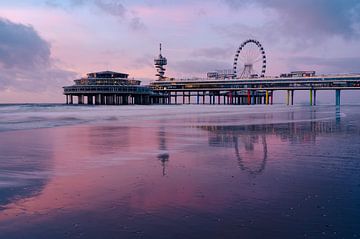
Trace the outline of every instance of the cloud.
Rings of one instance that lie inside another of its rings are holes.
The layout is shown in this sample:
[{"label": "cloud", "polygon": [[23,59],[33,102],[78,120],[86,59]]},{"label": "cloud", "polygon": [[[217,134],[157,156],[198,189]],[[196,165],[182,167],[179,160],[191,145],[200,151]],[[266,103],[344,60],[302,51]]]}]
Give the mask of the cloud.
[{"label": "cloud", "polygon": [[232,69],[231,64],[229,64],[229,61],[206,60],[183,60],[181,61],[177,61],[172,64],[172,68],[176,71],[185,73],[185,75],[194,74],[201,74],[201,76],[205,77],[206,73],[210,71],[226,69]]},{"label": "cloud", "polygon": [[45,3],[46,6],[54,8],[61,8],[66,9],[68,7],[72,8],[76,7],[80,7],[84,5],[85,5],[86,1],[84,0],[69,0],[69,4],[67,5],[63,3],[66,1],[58,0],[46,0]]},{"label": "cloud", "polygon": [[61,89],[62,84],[76,75],[72,72],[63,70],[55,65],[54,61],[51,57],[51,51],[50,44],[39,36],[39,35],[33,27],[17,23],[14,23],[8,20],[0,18],[0,73],[0,90],[24,91],[39,92],[51,89]]},{"label": "cloud", "polygon": [[130,20],[129,25],[130,29],[135,30],[135,31],[142,30],[146,29],[146,27],[144,23],[143,23],[139,17],[134,17]]},{"label": "cloud", "polygon": [[354,37],[359,37],[360,32],[358,31],[356,27],[360,20],[360,2],[357,0],[319,0],[315,1],[311,0],[296,0],[292,1],[280,0],[256,0],[252,1],[248,0],[224,0],[229,7],[238,11],[244,8],[244,6],[254,5],[254,4],[266,9],[266,8],[274,10],[278,15],[277,19],[273,22],[273,29],[277,28],[284,34],[279,37],[297,37],[322,38],[331,35],[339,35],[345,38]]},{"label": "cloud", "polygon": [[310,57],[289,57],[291,58],[281,59],[291,65],[293,69],[298,70],[310,69],[311,70],[316,69],[324,73],[360,73],[360,57],[346,57],[332,58]]},{"label": "cloud", "polygon": [[231,59],[232,55],[235,54],[235,49],[227,47],[227,48],[216,47],[212,47],[210,48],[202,48],[194,50],[191,54],[191,55],[196,57],[215,58]]},{"label": "cloud", "polygon": [[88,7],[90,6],[95,7],[100,10],[104,13],[121,21],[118,22],[127,24],[130,30],[138,31],[146,29],[146,25],[138,15],[133,11],[129,11],[120,0],[87,0],[89,1],[81,0],[72,0],[67,4],[64,2],[60,2],[56,0],[48,0],[44,3],[49,7],[54,8],[61,8],[67,10],[71,10],[75,7]]},{"label": "cloud", "polygon": [[50,47],[48,43],[42,39],[32,27],[19,24],[15,24],[9,21],[4,19],[0,19],[0,65],[5,68],[19,67],[20,68],[30,69],[38,65],[45,65],[48,63],[50,54]]},{"label": "cloud", "polygon": [[126,13],[126,9],[120,1],[116,0],[95,0],[94,2],[96,6],[102,10],[110,15],[117,17],[124,18]]}]

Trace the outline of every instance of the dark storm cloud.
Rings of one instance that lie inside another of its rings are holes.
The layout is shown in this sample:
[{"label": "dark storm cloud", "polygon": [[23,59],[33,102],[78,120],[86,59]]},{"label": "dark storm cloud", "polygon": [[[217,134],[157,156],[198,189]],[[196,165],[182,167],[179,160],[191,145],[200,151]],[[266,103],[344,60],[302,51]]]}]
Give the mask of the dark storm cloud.
[{"label": "dark storm cloud", "polygon": [[42,39],[33,27],[21,24],[15,23],[5,19],[0,19],[0,74],[0,90],[11,88],[14,88],[22,90],[37,91],[43,90],[49,87],[61,85],[62,82],[70,77],[74,77],[74,74],[70,72],[62,70],[54,66],[51,57],[51,51],[49,43]]},{"label": "dark storm cloud", "polygon": [[297,37],[305,36],[310,38],[315,37],[331,35],[340,35],[344,37],[359,37],[358,25],[360,21],[360,2],[356,0],[294,0],[290,1],[286,0],[224,0],[231,8],[239,10],[244,8],[244,6],[254,5],[275,10],[279,17],[278,21],[274,22],[273,30],[278,31],[279,27],[282,31],[282,33]]}]

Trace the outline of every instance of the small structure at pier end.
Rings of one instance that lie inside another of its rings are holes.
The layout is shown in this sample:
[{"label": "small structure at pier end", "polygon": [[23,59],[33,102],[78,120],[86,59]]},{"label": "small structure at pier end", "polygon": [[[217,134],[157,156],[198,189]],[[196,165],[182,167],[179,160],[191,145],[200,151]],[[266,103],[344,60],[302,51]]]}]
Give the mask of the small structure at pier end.
[{"label": "small structure at pier end", "polygon": [[75,84],[71,86],[67,86],[63,87],[66,98],[66,104],[75,104],[74,97],[78,104],[115,105],[141,104],[166,103],[166,98],[162,96],[162,93],[155,93],[148,87],[144,86],[140,86],[141,81],[128,78],[128,74],[111,71],[104,71],[100,72],[88,73],[86,77],[80,79],[74,80]]}]

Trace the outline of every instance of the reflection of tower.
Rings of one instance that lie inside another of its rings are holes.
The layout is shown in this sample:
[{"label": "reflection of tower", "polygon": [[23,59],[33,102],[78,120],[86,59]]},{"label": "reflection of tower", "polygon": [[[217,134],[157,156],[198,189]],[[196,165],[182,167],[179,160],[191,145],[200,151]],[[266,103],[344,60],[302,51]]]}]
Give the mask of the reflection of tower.
[{"label": "reflection of tower", "polygon": [[169,160],[169,155],[167,151],[166,143],[166,139],[165,132],[162,126],[159,131],[159,148],[160,152],[157,157],[161,162],[163,169],[163,176],[167,175],[166,174],[166,167],[167,163]]},{"label": "reflection of tower", "polygon": [[160,53],[158,57],[159,58],[154,59],[155,66],[157,70],[157,74],[156,75],[158,78],[158,80],[163,80],[165,79],[164,74],[165,76],[165,70],[164,66],[167,65],[167,59],[164,57],[163,57],[161,53],[162,49],[161,42],[160,44]]}]

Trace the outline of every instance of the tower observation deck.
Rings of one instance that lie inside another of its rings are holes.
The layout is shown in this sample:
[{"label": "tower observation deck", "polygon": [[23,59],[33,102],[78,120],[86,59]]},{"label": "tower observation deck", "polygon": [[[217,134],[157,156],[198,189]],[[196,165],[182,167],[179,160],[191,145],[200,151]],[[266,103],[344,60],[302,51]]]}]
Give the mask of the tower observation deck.
[{"label": "tower observation deck", "polygon": [[156,76],[157,76],[159,81],[163,80],[167,77],[163,76],[165,75],[165,70],[164,66],[167,65],[167,60],[166,58],[162,56],[162,46],[160,42],[160,52],[158,58],[154,59],[154,63],[157,70],[157,72]]}]

